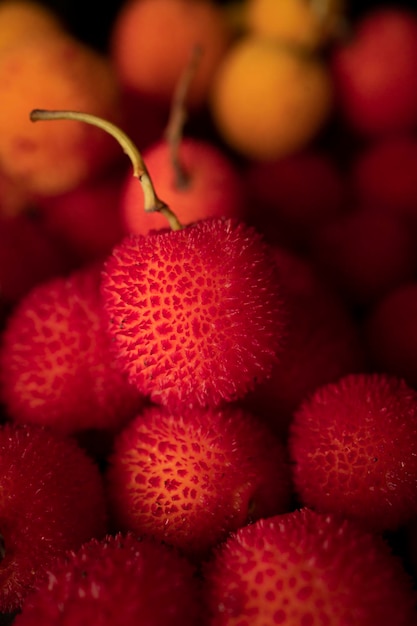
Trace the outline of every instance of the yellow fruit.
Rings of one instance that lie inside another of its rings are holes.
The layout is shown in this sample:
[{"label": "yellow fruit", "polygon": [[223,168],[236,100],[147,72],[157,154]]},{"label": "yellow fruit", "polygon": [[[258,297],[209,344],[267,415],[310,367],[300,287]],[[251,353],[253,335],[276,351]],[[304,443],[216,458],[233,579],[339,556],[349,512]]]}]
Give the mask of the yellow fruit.
[{"label": "yellow fruit", "polygon": [[225,56],[214,79],[210,101],[212,116],[220,135],[229,146],[246,157],[262,160],[266,160],[288,155],[306,146],[315,136],[328,119],[333,106],[333,92],[330,74],[324,62],[316,56],[299,53],[290,48],[252,36],[245,36],[235,43]]},{"label": "yellow fruit", "polygon": [[173,93],[180,75],[186,65],[195,46],[200,45],[203,53],[188,93],[188,104],[197,107],[202,105],[206,98],[213,74],[229,43],[231,36],[231,28],[221,8],[212,0],[132,0],[123,5],[114,22],[110,37],[110,54],[121,84],[126,89],[142,95],[166,105],[171,103]]},{"label": "yellow fruit", "polygon": [[344,12],[344,0],[246,0],[245,8],[246,26],[249,32],[265,38],[273,38],[310,48],[316,48],[321,45],[331,36]]},{"label": "yellow fruit", "polygon": [[42,3],[35,0],[3,0],[0,4],[0,50],[8,45],[13,44],[19,39],[27,39],[28,37],[37,36],[45,37],[52,31],[64,28],[61,21],[51,8]]}]

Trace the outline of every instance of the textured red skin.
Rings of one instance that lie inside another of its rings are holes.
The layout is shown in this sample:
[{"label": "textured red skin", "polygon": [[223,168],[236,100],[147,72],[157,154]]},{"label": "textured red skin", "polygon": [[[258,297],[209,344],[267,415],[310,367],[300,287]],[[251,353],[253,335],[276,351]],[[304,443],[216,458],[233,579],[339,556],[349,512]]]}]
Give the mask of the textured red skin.
[{"label": "textured red skin", "polygon": [[215,405],[241,396],[253,386],[255,379],[267,377],[277,357],[283,331],[283,306],[269,249],[256,231],[235,220],[214,218],[201,221],[177,232],[165,231],[145,237],[139,236],[127,237],[116,247],[104,266],[102,285],[104,304],[109,320],[110,333],[114,336],[113,347],[122,367],[128,372],[130,381],[155,402],[170,405],[176,404]]},{"label": "textured red skin", "polygon": [[19,426],[8,424],[0,428],[0,480],[1,488],[0,511],[0,530],[5,546],[5,558],[0,561],[0,612],[11,612],[19,608],[24,598],[44,575],[56,558],[63,556],[66,550],[77,549],[86,541],[104,536],[107,529],[106,503],[102,478],[95,464],[74,441],[34,426]]},{"label": "textured red skin", "polygon": [[417,327],[416,323],[417,315],[417,281],[411,281],[391,291],[383,298],[375,304],[364,321],[363,330],[364,343],[372,366],[376,371],[381,371],[402,377],[413,387],[417,387]]},{"label": "textured red skin", "polygon": [[[181,142],[179,152],[179,159],[189,178],[188,186],[179,189],[175,182],[174,172],[169,144],[165,141],[156,142],[143,151],[143,158],[158,194],[175,213],[181,224],[185,225],[209,217],[230,217],[243,218],[245,211],[242,182],[235,167],[229,158],[213,143],[184,136]],[[144,212],[144,199],[142,190],[138,180],[129,174],[126,179],[120,202],[120,213],[124,220],[125,230],[130,233],[146,235],[152,230],[165,229],[167,224],[164,216],[158,212],[148,213]]]},{"label": "textured red skin", "polygon": [[197,619],[200,611],[198,588],[192,565],[168,546],[129,534],[125,535],[118,534],[114,536],[107,535],[101,542],[94,539],[84,545],[77,551],[70,554],[50,571],[47,582],[28,598],[20,615],[15,618],[15,626],[56,626],[64,621],[66,626],[114,626],[119,623],[128,626],[137,626],[141,624],[148,626],[190,626],[198,623]]},{"label": "textured red skin", "polygon": [[231,531],[254,519],[289,510],[291,493],[290,474],[285,450],[281,443],[249,414],[234,409],[214,410],[199,409],[170,412],[161,407],[152,407],[132,421],[118,437],[109,463],[108,484],[111,512],[118,528],[152,535],[184,550],[193,557],[204,554]]},{"label": "textured red skin", "polygon": [[205,572],[205,595],[209,613],[208,626],[262,626],[266,625],[297,626],[335,625],[340,626],[410,626],[416,621],[415,598],[411,585],[400,560],[391,553],[389,547],[379,536],[367,533],[350,521],[323,515],[304,509],[257,522],[240,530],[220,547]]},{"label": "textured red skin", "polygon": [[308,263],[306,259],[275,245],[272,251],[281,283],[287,310],[287,318],[286,331],[278,361],[274,366],[268,379],[260,383],[242,400],[243,405],[258,415],[262,415],[279,435],[286,437],[293,413],[305,398],[323,384],[338,380],[341,376],[354,372],[362,371],[364,366],[364,356],[357,327],[347,309],[331,290],[324,284],[312,264]]},{"label": "textured red skin", "polygon": [[293,462],[293,476],[297,492],[302,503],[321,511],[335,513],[357,519],[366,527],[375,530],[395,530],[417,515],[417,392],[400,379],[381,374],[358,374],[344,377],[338,382],[321,387],[296,411],[290,429],[289,449]]},{"label": "textured red skin", "polygon": [[368,136],[380,136],[415,129],[417,122],[417,76],[415,70],[417,58],[417,19],[414,12],[403,8],[393,6],[372,8],[359,20],[349,41],[334,48],[330,60],[330,65],[338,98],[338,107],[351,127],[361,134]]},{"label": "textured red skin", "polygon": [[117,429],[136,413],[142,402],[142,398],[135,388],[128,383],[126,375],[121,372],[111,355],[105,320],[102,316],[99,286],[101,264],[79,270],[68,277],[58,278],[37,286],[21,301],[10,316],[4,333],[0,355],[2,395],[9,418],[22,423],[37,423],[50,426],[55,430],[70,433],[88,429]]}]

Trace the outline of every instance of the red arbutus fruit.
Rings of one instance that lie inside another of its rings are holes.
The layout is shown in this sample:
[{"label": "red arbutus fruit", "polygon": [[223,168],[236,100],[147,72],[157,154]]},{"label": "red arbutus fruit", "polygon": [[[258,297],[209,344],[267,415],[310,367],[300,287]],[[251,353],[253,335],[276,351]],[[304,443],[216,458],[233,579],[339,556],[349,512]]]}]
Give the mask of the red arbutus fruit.
[{"label": "red arbutus fruit", "polygon": [[273,254],[283,291],[283,296],[287,310],[287,320],[286,331],[278,361],[274,366],[269,378],[256,386],[241,402],[251,411],[266,418],[271,427],[281,436],[286,437],[294,412],[305,398],[322,385],[334,381],[347,374],[362,371],[365,361],[359,333],[354,319],[345,305],[327,285],[311,263],[306,258],[278,246],[273,246]]},{"label": "red arbutus fruit", "polygon": [[46,574],[57,558],[63,556],[67,550],[77,549],[85,542],[93,538],[101,538],[107,531],[107,511],[102,478],[96,465],[72,438],[65,437],[36,426],[22,426],[7,424],[0,427],[0,485],[1,489],[0,512],[1,551],[0,572],[0,611],[6,613],[18,610],[26,596]]},{"label": "red arbutus fruit", "polygon": [[145,211],[159,211],[167,217],[171,230],[159,231],[149,236],[130,235],[117,244],[105,263],[102,278],[102,292],[116,357],[132,383],[153,401],[164,404],[214,405],[243,396],[260,379],[267,377],[276,361],[283,333],[283,305],[270,249],[259,233],[238,220],[217,218],[203,220],[184,228],[166,204],[157,197],[148,172],[139,152],[126,135],[111,123],[95,116],[75,112],[34,110],[31,114],[31,120],[71,119],[93,124],[108,132],[118,140],[132,161],[135,176],[140,180],[145,198]]},{"label": "red arbutus fruit", "polygon": [[[175,213],[182,226],[209,217],[233,217],[242,218],[246,212],[242,182],[235,165],[222,149],[212,141],[184,135],[184,128],[187,117],[187,98],[204,54],[199,45],[192,48],[189,61],[180,75],[173,95],[170,114],[163,138],[150,144],[143,152],[143,157],[154,184],[166,202]],[[126,179],[120,203],[120,213],[123,218],[127,232],[146,235],[149,231],[166,228],[166,219],[158,212],[151,213],[143,211],[144,200],[142,191],[135,178],[129,175]]]},{"label": "red arbutus fruit", "polygon": [[205,572],[204,594],[208,615],[207,626],[311,626],[315,625],[342,626],[409,626],[416,623],[415,598],[411,580],[398,557],[393,554],[388,544],[379,536],[365,531],[352,521],[318,513],[307,509],[303,509],[256,522],[241,529],[225,541],[216,551]]},{"label": "red arbutus fruit", "polygon": [[417,392],[398,377],[381,374],[353,374],[344,377],[338,381],[321,387],[304,402],[295,413],[290,429],[289,448],[293,464],[293,476],[297,493],[302,504],[324,512],[334,513],[355,519],[365,527],[375,531],[396,530],[417,515]]},{"label": "red arbutus fruit", "polygon": [[364,343],[369,361],[374,371],[385,372],[405,379],[410,386],[417,389],[417,280],[411,280],[391,290],[370,309],[364,319],[362,328]]},{"label": "red arbutus fruit", "polygon": [[118,529],[149,535],[181,549],[193,557],[204,555],[230,532],[255,519],[289,510],[291,497],[290,471],[284,446],[264,426],[248,413],[233,408],[170,411],[163,407],[150,407],[128,424],[115,440],[113,453],[110,457],[107,478],[111,515]]},{"label": "red arbutus fruit", "polygon": [[[209,217],[221,216],[241,218],[246,212],[242,189],[242,184],[237,169],[223,151],[212,142],[184,136],[179,147],[179,155],[187,172],[186,179],[183,183],[176,182],[171,163],[170,146],[166,141],[155,142],[142,152],[155,185],[163,197],[175,212],[178,218],[184,225]],[[142,192],[135,179],[128,175],[121,194],[120,212],[128,232],[146,235],[152,230],[160,229],[166,226],[166,221],[158,212],[144,214]]]},{"label": "red arbutus fruit", "polygon": [[93,429],[117,430],[138,411],[143,399],[135,387],[129,384],[126,377],[112,357],[105,319],[101,313],[100,280],[101,263],[79,269],[66,277],[59,277],[34,287],[19,303],[8,317],[2,336],[2,344],[0,350],[0,377],[2,389],[2,398],[9,418],[22,423],[36,423],[46,425],[57,431],[72,433]]},{"label": "red arbutus fruit", "polygon": [[114,536],[109,535],[99,541],[93,538],[78,550],[70,553],[48,572],[48,579],[25,602],[21,612],[15,619],[16,626],[56,626],[65,622],[65,626],[83,626],[89,624],[97,626],[113,626],[120,623],[126,626],[137,626],[141,624],[148,626],[197,626],[200,612],[199,589],[193,566],[173,549],[149,539],[137,537],[130,533],[123,535],[119,533]]},{"label": "red arbutus fruit", "polygon": [[398,215],[372,207],[357,205],[348,212],[339,215],[317,227],[311,234],[309,241],[309,257],[323,278],[344,300],[353,309],[366,310],[392,289],[412,278],[416,271],[415,239],[409,228]]},{"label": "red arbutus fruit", "polygon": [[26,209],[15,215],[6,217],[0,215],[0,299],[8,308],[12,307],[36,285],[51,278],[65,274],[72,266],[72,257],[63,246],[58,246],[55,240],[48,234],[39,220]]},{"label": "red arbutus fruit", "polygon": [[147,237],[133,236],[122,241],[105,263],[102,281],[103,302],[110,321],[110,331],[115,339],[114,348],[122,366],[128,373],[130,381],[143,393],[150,396],[153,401],[168,405],[184,404],[217,405],[222,401],[236,399],[252,388],[257,379],[266,377],[276,360],[283,331],[283,306],[268,249],[258,234],[242,223],[228,219],[210,219],[174,232],[167,231]]}]

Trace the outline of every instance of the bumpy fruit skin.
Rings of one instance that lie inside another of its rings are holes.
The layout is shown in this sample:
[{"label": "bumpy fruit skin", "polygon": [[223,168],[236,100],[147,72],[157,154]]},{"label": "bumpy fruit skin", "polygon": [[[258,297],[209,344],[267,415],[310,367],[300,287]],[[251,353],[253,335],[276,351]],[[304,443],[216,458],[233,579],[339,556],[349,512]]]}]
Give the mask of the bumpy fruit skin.
[{"label": "bumpy fruit skin", "polygon": [[208,626],[263,626],[267,625],[296,626],[328,625],[333,626],[409,626],[416,623],[415,599],[410,580],[399,559],[392,554],[388,546],[379,536],[367,533],[350,521],[327,516],[304,509],[260,521],[241,529],[220,547],[205,573],[205,595],[209,613]]},{"label": "bumpy fruit skin", "polygon": [[171,412],[159,407],[152,407],[132,421],[116,439],[113,456],[110,458],[107,483],[112,515],[118,528],[148,534],[184,550],[191,556],[204,555],[231,531],[255,519],[289,510],[291,497],[290,473],[286,453],[282,444],[250,414],[231,409],[215,410],[196,409]]},{"label": "bumpy fruit skin", "polygon": [[351,374],[334,383],[321,387],[296,410],[290,429],[289,449],[293,462],[293,475],[296,489],[303,504],[325,512],[332,512],[357,519],[366,527],[375,530],[395,530],[417,515],[417,392],[401,379],[381,374]]},{"label": "bumpy fruit skin", "polygon": [[27,599],[21,613],[16,618],[16,626],[57,626],[64,623],[68,626],[112,626],[119,624],[134,626],[141,624],[148,626],[191,626],[196,624],[200,609],[199,602],[199,590],[194,573],[194,569],[188,561],[166,545],[130,534],[109,535],[99,541],[92,539],[77,551],[71,553],[49,572],[48,580]]},{"label": "bumpy fruit skin", "polygon": [[142,397],[133,386],[129,384],[126,377],[112,358],[105,320],[102,315],[99,285],[101,264],[83,267],[67,277],[60,277],[38,285],[18,305],[10,316],[3,334],[0,355],[0,374],[3,399],[9,418],[21,423],[36,423],[46,425],[60,432],[73,433],[88,429],[117,429],[136,413],[142,403]]},{"label": "bumpy fruit skin", "polygon": [[256,379],[266,377],[277,357],[283,332],[283,308],[269,248],[256,231],[233,219],[214,218],[200,221],[179,231],[165,231],[152,235],[127,237],[116,247],[104,266],[102,281],[102,293],[116,356],[136,387],[155,402],[165,404],[212,405],[241,396],[252,387]]},{"label": "bumpy fruit skin", "polygon": [[36,426],[19,426],[8,424],[0,428],[0,523],[1,535],[4,542],[5,555],[0,564],[0,611],[7,613],[20,608],[23,599],[45,575],[55,560],[68,550],[77,549],[86,541],[104,536],[107,529],[107,512],[102,478],[97,467],[87,455],[72,439],[63,437]]}]

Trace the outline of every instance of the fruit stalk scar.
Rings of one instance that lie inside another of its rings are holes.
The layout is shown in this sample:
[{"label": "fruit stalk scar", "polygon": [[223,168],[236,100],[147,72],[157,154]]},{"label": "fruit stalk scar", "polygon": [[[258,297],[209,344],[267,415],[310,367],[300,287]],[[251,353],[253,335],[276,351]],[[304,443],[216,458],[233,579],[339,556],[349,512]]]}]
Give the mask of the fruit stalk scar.
[{"label": "fruit stalk scar", "polygon": [[103,130],[115,138],[131,161],[133,168],[133,176],[137,178],[141,185],[144,196],[144,208],[146,212],[160,212],[165,216],[172,230],[179,230],[183,227],[176,216],[168,206],[156,194],[150,175],[139,151],[135,145],[127,135],[118,127],[109,121],[95,115],[76,111],[64,110],[53,110],[35,109],[30,112],[30,120],[33,122],[40,121],[63,120],[71,120],[83,122],[99,128]]}]

